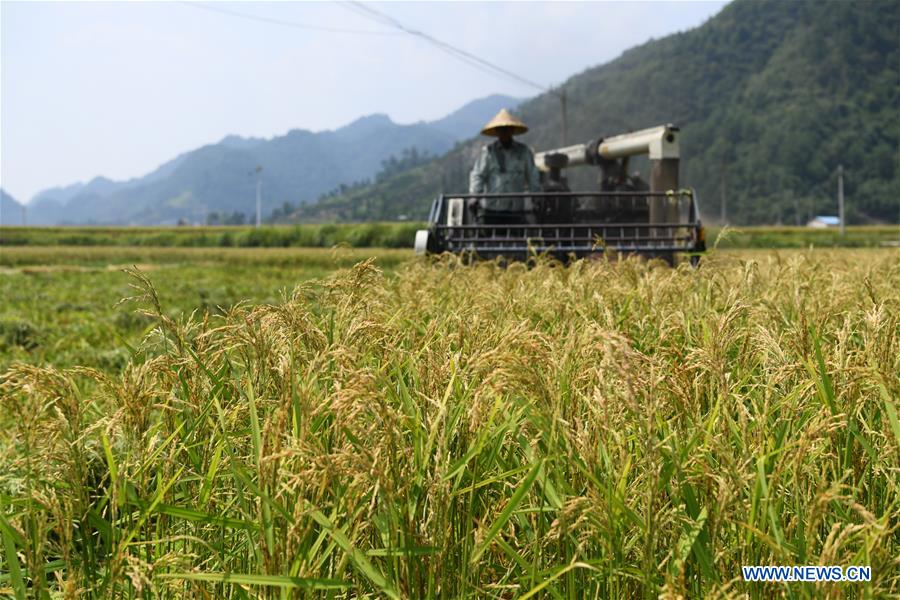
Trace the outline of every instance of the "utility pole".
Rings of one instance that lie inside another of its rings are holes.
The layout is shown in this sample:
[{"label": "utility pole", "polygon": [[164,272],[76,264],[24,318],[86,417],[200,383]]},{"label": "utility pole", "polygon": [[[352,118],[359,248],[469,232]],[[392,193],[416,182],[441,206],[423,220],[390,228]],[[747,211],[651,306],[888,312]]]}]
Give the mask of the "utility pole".
[{"label": "utility pole", "polygon": [[567,147],[567,103],[566,92],[564,87],[562,87],[560,95],[561,105],[562,127],[562,147]]},{"label": "utility pole", "polygon": [[838,165],[838,205],[840,229],[840,233],[843,237],[845,233],[844,203],[843,174],[843,169],[842,165]]},{"label": "utility pole", "polygon": [[256,174],[256,228],[259,228],[261,225],[261,175],[262,167],[258,165],[255,170]]},{"label": "utility pole", "polygon": [[720,219],[723,226],[727,224],[727,211],[726,188],[727,167],[724,159],[721,164],[721,188],[720,192],[721,194]]},{"label": "utility pole", "polygon": [[27,217],[26,215],[27,207],[24,203],[22,206],[22,225],[25,226],[27,225]]}]

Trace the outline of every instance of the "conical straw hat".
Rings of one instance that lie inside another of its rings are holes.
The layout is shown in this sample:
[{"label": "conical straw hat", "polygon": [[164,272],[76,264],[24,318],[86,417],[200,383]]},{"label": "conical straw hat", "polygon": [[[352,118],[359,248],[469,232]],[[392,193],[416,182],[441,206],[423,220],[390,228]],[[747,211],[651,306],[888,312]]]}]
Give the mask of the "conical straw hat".
[{"label": "conical straw hat", "polygon": [[518,135],[523,134],[528,131],[527,126],[520,120],[511,114],[504,108],[499,111],[496,116],[487,123],[481,131],[481,134],[491,136],[497,136],[496,129],[503,127],[509,127],[513,129],[513,135]]}]

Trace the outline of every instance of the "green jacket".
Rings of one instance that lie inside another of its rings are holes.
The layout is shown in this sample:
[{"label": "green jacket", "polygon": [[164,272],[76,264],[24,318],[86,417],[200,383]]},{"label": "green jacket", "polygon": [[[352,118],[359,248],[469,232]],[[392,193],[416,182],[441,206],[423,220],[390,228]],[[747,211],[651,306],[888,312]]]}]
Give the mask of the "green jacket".
[{"label": "green jacket", "polygon": [[[503,193],[540,191],[538,171],[534,163],[534,155],[530,148],[524,144],[515,141],[506,149],[498,140],[483,147],[470,174],[469,192],[473,194],[482,193]],[[482,201],[483,209],[503,211],[521,210],[522,204],[521,199],[487,199]]]}]

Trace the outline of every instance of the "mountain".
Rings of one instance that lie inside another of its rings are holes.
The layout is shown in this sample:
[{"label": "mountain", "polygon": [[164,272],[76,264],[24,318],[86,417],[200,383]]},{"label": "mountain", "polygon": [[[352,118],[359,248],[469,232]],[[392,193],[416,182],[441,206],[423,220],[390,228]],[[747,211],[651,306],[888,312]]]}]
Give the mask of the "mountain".
[{"label": "mountain", "polygon": [[187,157],[189,153],[185,153],[165,163],[147,175],[122,182],[117,182],[101,176],[95,178],[86,184],[76,183],[68,186],[52,188],[38,193],[28,204],[28,222],[32,225],[89,224],[106,222],[102,216],[104,211],[117,211],[117,203],[104,204],[102,199],[124,190],[139,188],[161,181],[171,176]]},{"label": "mountain", "polygon": [[23,205],[17,201],[3,190],[0,188],[0,225],[23,225]]},{"label": "mountain", "polygon": [[29,206],[29,222],[36,224],[173,224],[180,221],[205,222],[212,216],[239,214],[241,219],[255,211],[256,185],[256,168],[261,165],[262,211],[264,217],[282,206],[303,204],[333,190],[374,178],[388,161],[414,149],[417,156],[438,156],[452,148],[456,142],[472,134],[471,122],[483,123],[495,113],[499,104],[517,105],[518,100],[502,96],[493,96],[470,103],[439,121],[400,125],[383,114],[368,115],[334,131],[314,132],[297,129],[271,139],[251,138],[229,135],[220,141],[180,155],[146,176],[119,183],[99,176],[88,183],[47,190],[37,195]]},{"label": "mountain", "polygon": [[118,183],[104,177],[97,177],[86,184],[82,183],[77,183],[67,186],[51,188],[43,191],[36,195],[28,204],[29,216],[29,225],[51,225],[56,223],[58,218],[65,218],[67,207],[72,199],[80,196],[89,197],[107,195],[128,184]]},{"label": "mountain", "polygon": [[504,108],[512,110],[518,107],[524,100],[503,95],[496,94],[469,102],[461,108],[441,119],[428,123],[434,128],[449,134],[457,141],[467,139],[480,130],[488,119]]},{"label": "mountain", "polygon": [[265,140],[261,138],[245,138],[235,135],[228,135],[219,142],[219,145],[235,149],[250,149],[262,144]]},{"label": "mountain", "polygon": [[[900,160],[900,3],[893,1],[839,2],[736,0],[698,28],[642,44],[610,62],[575,75],[566,82],[570,143],[671,122],[681,126],[682,182],[697,189],[704,218],[717,220],[724,189],[729,222],[739,224],[768,223],[804,223],[814,214],[836,214],[836,169],[843,164],[849,222],[897,222],[900,218]],[[464,190],[475,153],[485,139],[472,139],[438,160],[349,193],[304,206],[293,215],[294,220],[358,220],[426,217],[432,197],[439,193]],[[517,112],[532,129],[521,140],[540,150],[560,145],[560,104],[557,97],[545,94],[521,105]],[[572,170],[568,176],[581,185],[591,185],[596,176],[590,169]]]}]

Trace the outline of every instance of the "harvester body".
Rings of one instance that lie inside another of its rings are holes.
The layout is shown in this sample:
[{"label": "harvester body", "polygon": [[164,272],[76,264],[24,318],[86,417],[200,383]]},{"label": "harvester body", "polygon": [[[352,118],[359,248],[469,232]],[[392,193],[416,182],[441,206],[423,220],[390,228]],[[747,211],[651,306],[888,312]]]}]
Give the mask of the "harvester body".
[{"label": "harvester body", "polygon": [[[657,257],[673,264],[676,253],[690,253],[693,263],[706,246],[695,191],[679,187],[678,176],[679,154],[677,128],[667,125],[535,154],[535,164],[541,172],[542,191],[504,194],[444,194],[434,200],[430,212],[428,229],[417,232],[416,251],[420,253],[455,253],[487,258],[524,260],[536,254],[547,254],[564,261],[609,252]],[[563,169],[591,164],[599,168],[599,191],[570,191]],[[651,178],[649,185],[637,176],[628,174],[628,157],[646,153],[650,160]],[[503,205],[508,210],[492,211],[485,207]]]}]

